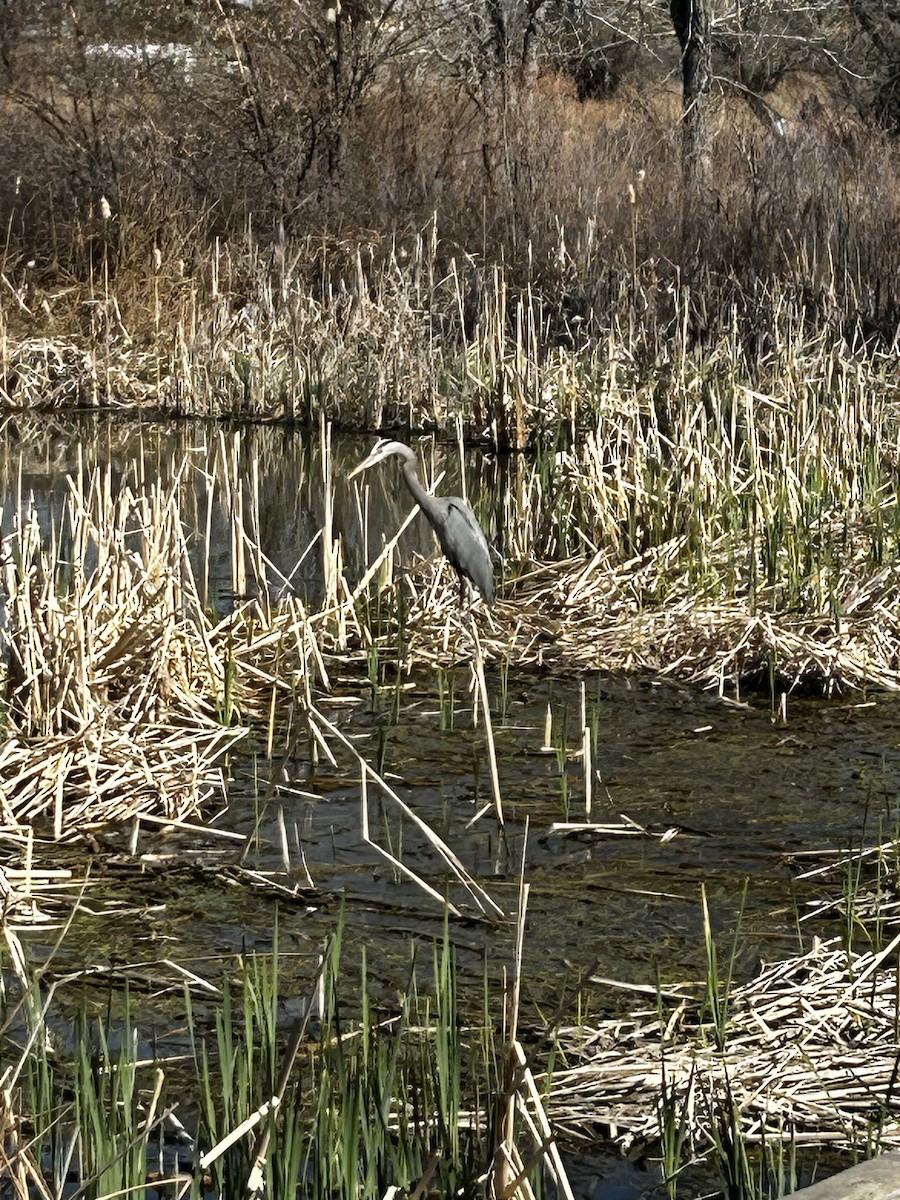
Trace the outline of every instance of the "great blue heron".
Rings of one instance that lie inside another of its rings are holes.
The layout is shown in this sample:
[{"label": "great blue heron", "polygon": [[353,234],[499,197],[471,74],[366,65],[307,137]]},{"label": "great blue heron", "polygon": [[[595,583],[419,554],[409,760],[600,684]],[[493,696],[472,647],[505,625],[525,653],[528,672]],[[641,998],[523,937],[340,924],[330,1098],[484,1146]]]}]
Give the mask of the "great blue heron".
[{"label": "great blue heron", "polygon": [[419,480],[417,456],[411,448],[398,441],[379,440],[367,458],[350,472],[349,479],[393,455],[402,458],[402,472],[406,485],[435,532],[444,554],[457,573],[460,583],[460,602],[465,600],[466,578],[480,590],[489,606],[493,604],[494,596],[493,572],[489,547],[484,533],[473,511],[465,501],[458,497],[437,497],[428,492]]}]

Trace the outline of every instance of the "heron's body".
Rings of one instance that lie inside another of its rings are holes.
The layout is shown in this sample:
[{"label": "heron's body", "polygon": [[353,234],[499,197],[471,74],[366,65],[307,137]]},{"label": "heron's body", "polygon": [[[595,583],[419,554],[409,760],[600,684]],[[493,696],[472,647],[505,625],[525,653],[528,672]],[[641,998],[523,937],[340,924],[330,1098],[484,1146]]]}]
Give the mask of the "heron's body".
[{"label": "heron's body", "polygon": [[350,477],[394,455],[402,458],[402,470],[405,483],[435,532],[444,554],[455,570],[460,580],[461,599],[465,590],[465,580],[471,581],[480,591],[489,605],[493,604],[494,596],[493,572],[490,549],[483,531],[472,509],[461,497],[436,497],[425,489],[418,476],[418,462],[415,453],[405,444],[395,441],[379,441],[366,459],[352,471]]}]

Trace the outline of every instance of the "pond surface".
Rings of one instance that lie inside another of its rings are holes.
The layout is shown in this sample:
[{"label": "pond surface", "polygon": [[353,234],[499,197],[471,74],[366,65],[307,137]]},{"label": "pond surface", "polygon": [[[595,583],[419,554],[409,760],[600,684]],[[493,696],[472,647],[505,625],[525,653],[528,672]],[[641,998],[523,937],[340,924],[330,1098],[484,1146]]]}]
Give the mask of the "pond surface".
[{"label": "pond surface", "polygon": [[[424,673],[376,688],[358,678],[338,679],[321,710],[452,850],[507,915],[515,913],[521,864],[530,887],[523,967],[523,1022],[541,1029],[632,1007],[636,996],[609,981],[653,986],[701,979],[704,971],[701,886],[726,954],[743,906],[737,978],[749,978],[760,959],[784,958],[815,933],[839,930],[802,921],[822,884],[796,885],[797,853],[851,846],[891,833],[898,822],[900,703],[889,695],[825,703],[788,698],[786,723],[774,719],[766,702],[748,706],[654,678],[559,678],[513,667],[492,669],[488,677],[505,821],[502,837],[492,811],[470,822],[492,800],[482,721],[474,724],[470,672]],[[55,959],[57,971],[84,963],[139,964],[160,985],[137,1003],[138,1020],[159,1047],[179,1048],[178,980],[159,968],[164,960],[217,979],[239,953],[272,948],[276,909],[285,961],[287,1006],[307,996],[319,949],[344,908],[349,950],[365,942],[370,979],[389,1001],[408,973],[409,939],[441,937],[442,907],[412,879],[402,876],[362,837],[359,770],[352,754],[334,741],[335,765],[312,767],[303,753],[271,762],[251,745],[229,763],[228,806],[214,826],[249,837],[248,846],[143,827],[132,857],[128,831],[110,837],[113,854],[96,860],[86,902],[96,902],[97,917],[83,916]],[[216,456],[234,458],[235,479],[255,480],[260,541],[275,570],[314,600],[321,586],[315,551],[295,570],[298,558],[322,528],[324,495],[318,448],[308,437],[275,428],[245,429],[239,434],[199,425],[101,425],[7,429],[0,465],[4,532],[21,497],[57,528],[68,475],[99,462],[120,477],[167,478],[189,456],[195,470],[196,507],[182,515],[192,529],[198,564],[209,562],[209,595],[224,607],[234,591],[225,498],[207,487]],[[412,505],[402,491],[388,495],[394,474],[373,476],[367,522],[341,477],[365,453],[366,441],[335,444],[335,526],[347,543],[347,575],[363,571],[367,551],[392,535]],[[472,1004],[479,1005],[485,976],[499,1001],[502,976],[512,968],[513,921],[479,921],[469,903],[466,917],[449,926]],[[371,784],[367,795],[372,837],[439,893],[461,898],[429,841]],[[482,463],[467,478],[468,493],[488,526],[504,509],[494,493],[498,464]],[[586,818],[582,734],[584,715],[593,746],[591,822],[618,830],[573,831],[556,828]],[[456,448],[434,455],[434,470],[448,470],[442,490],[460,490]],[[431,553],[432,535],[420,518],[405,538],[404,552]],[[597,1197],[638,1195],[630,1183],[604,1188],[594,1181],[589,1188]],[[237,886],[231,868],[259,871],[259,887]],[[23,935],[36,959],[48,948],[46,932]]]}]

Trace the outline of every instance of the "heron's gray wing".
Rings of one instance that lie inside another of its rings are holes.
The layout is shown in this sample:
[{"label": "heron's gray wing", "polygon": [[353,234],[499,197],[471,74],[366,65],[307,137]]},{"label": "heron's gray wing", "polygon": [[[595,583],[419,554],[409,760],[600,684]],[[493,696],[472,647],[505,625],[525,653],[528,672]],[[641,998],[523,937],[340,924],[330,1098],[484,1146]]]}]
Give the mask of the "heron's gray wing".
[{"label": "heron's gray wing", "polygon": [[490,552],[486,537],[473,511],[465,501],[457,497],[446,497],[441,500],[443,521],[437,532],[444,553],[456,570],[470,579],[480,590],[489,604],[493,603],[494,590],[493,571]]}]

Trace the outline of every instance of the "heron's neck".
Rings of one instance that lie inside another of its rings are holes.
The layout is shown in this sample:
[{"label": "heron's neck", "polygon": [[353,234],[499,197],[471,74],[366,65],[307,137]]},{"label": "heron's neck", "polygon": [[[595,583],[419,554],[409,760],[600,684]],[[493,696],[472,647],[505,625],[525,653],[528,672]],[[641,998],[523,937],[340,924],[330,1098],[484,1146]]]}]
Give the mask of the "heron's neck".
[{"label": "heron's neck", "polygon": [[403,463],[403,474],[407,487],[419,506],[426,515],[431,515],[436,512],[435,499],[432,494],[427,491],[419,479],[417,465],[414,461],[408,460]]}]

